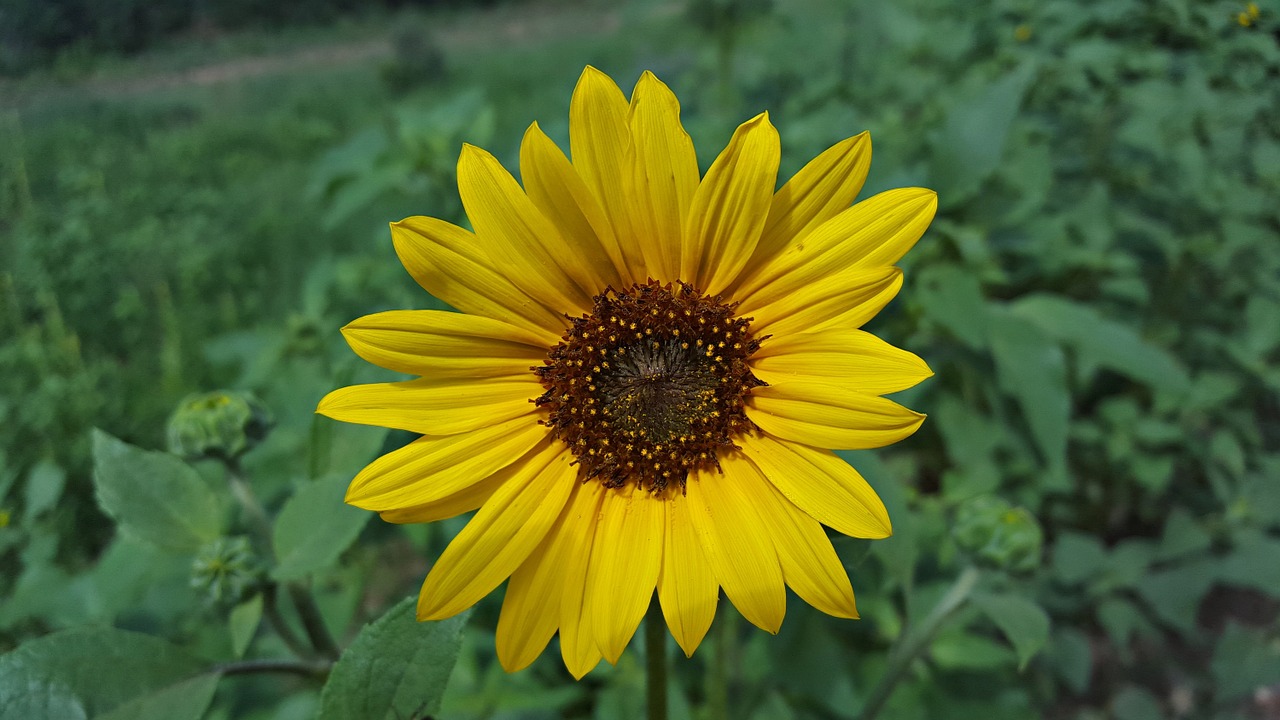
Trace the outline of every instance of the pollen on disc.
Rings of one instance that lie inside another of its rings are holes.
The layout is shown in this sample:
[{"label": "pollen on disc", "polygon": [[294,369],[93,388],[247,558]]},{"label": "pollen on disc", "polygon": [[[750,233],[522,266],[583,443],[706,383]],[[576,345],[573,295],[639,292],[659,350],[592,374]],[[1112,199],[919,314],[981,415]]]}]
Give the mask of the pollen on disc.
[{"label": "pollen on disc", "polygon": [[592,311],[574,320],[559,344],[550,350],[545,365],[535,369],[546,391],[536,402],[548,411],[546,425],[574,451],[583,480],[598,480],[613,488],[633,482],[656,493],[671,485],[683,487],[689,472],[717,466],[717,452],[737,448],[734,438],[755,428],[743,411],[750,389],[765,384],[751,374],[747,360],[761,345],[750,333],[750,319],[736,317],[733,305],[704,295],[686,283],[663,284],[650,280],[621,291],[609,290],[595,297]]}]

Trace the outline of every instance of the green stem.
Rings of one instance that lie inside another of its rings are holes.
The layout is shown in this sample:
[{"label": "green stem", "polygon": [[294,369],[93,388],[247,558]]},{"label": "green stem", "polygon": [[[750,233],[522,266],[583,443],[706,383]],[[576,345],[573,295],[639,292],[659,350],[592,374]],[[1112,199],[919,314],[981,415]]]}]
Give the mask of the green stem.
[{"label": "green stem", "polygon": [[[229,485],[251,526],[264,556],[275,563],[272,524],[262,504],[258,501],[237,460],[229,459],[225,463]],[[311,645],[317,653],[333,660],[338,658],[341,651],[329,631],[308,587],[298,583],[288,583],[287,590],[300,618],[305,632]],[[284,641],[293,649],[296,644],[282,619],[275,613],[275,619],[271,620]],[[276,599],[273,587],[269,592],[268,600]],[[274,612],[274,602],[268,604]]]},{"label": "green stem", "polygon": [[340,655],[341,651],[328,629],[309,589],[304,585],[297,583],[289,583],[288,589],[303,625],[304,630],[316,651],[335,661]]},{"label": "green stem", "polygon": [[709,720],[729,720],[729,711],[728,692],[730,681],[730,669],[733,635],[736,629],[733,622],[735,616],[733,612],[725,608],[725,603],[721,603],[721,607],[711,629],[714,643],[714,654],[712,658],[712,666],[707,676],[706,694],[707,698],[708,716]]},{"label": "green stem", "polygon": [[224,675],[271,673],[287,673],[319,678],[325,678],[331,670],[332,664],[328,662],[308,662],[286,659],[255,659],[238,661],[215,666],[211,671]]},{"label": "green stem", "polygon": [[647,663],[647,696],[649,720],[667,720],[668,714],[667,662],[666,641],[666,625],[658,602],[655,598],[651,603],[645,622],[645,636]]},{"label": "green stem", "polygon": [[871,693],[859,716],[859,720],[873,720],[889,699],[899,681],[903,678],[913,662],[929,645],[933,638],[953,613],[965,603],[976,585],[980,575],[976,568],[969,567],[964,570],[944,596],[915,630],[890,651],[888,667]]},{"label": "green stem", "polygon": [[301,642],[280,613],[277,605],[278,587],[275,583],[267,583],[263,590],[263,610],[268,622],[288,648],[292,652],[299,657],[312,657],[315,653]]}]

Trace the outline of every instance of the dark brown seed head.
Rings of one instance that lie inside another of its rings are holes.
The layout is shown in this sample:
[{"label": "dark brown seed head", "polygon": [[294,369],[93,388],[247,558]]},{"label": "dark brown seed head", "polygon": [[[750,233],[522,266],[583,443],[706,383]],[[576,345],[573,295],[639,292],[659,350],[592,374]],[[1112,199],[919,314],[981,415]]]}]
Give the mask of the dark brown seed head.
[{"label": "dark brown seed head", "polygon": [[746,361],[761,345],[749,331],[749,318],[734,317],[735,306],[703,295],[686,283],[664,284],[651,280],[622,291],[609,290],[595,297],[592,312],[574,319],[559,344],[550,350],[545,366],[534,368],[547,391],[535,402],[549,412],[545,424],[574,451],[583,480],[597,479],[614,488],[633,482],[656,493],[671,485],[684,486],[689,471],[718,467],[717,452],[738,448],[733,438],[755,427],[744,413],[744,403],[752,388],[765,384],[753,376]]}]

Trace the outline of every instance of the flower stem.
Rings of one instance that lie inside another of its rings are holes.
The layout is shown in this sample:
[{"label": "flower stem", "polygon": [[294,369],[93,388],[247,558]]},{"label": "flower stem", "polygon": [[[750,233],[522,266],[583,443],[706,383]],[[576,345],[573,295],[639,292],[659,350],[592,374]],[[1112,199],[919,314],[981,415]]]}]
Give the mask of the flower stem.
[{"label": "flower stem", "polygon": [[917,628],[891,649],[887,669],[873,689],[858,718],[862,720],[873,720],[891,696],[898,682],[903,678],[913,662],[929,645],[933,638],[953,613],[967,601],[979,578],[979,573],[976,568],[968,567],[959,576],[948,591]]},{"label": "flower stem", "polygon": [[280,614],[277,606],[278,586],[274,583],[266,583],[263,589],[263,605],[264,613],[269,623],[291,652],[300,657],[310,657],[315,654],[302,643]]},{"label": "flower stem", "polygon": [[317,652],[335,661],[340,655],[341,651],[329,631],[308,587],[299,583],[289,583],[288,589],[309,640]]},{"label": "flower stem", "polygon": [[645,636],[647,663],[647,699],[649,720],[667,720],[668,714],[667,659],[666,644],[666,627],[658,601],[654,599],[651,603],[645,621]]},{"label": "flower stem", "polygon": [[[275,563],[272,524],[262,504],[258,501],[237,460],[230,459],[225,461],[228,482],[233,494],[240,505],[254,532],[264,557]],[[286,586],[311,645],[317,653],[335,661],[342,653],[329,631],[308,587],[295,581]],[[296,641],[281,618],[274,612],[269,618],[287,645],[296,650]],[[274,611],[275,588],[268,588],[267,605]]]},{"label": "flower stem", "polygon": [[285,673],[302,675],[310,677],[322,678],[328,675],[332,666],[330,662],[309,662],[286,659],[256,659],[237,661],[216,666],[211,670],[224,675],[271,673]]}]

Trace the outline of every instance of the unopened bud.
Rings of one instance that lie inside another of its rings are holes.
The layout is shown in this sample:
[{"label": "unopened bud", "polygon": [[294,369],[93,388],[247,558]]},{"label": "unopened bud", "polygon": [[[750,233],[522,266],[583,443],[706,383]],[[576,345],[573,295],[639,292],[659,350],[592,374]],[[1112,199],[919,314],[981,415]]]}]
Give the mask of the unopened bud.
[{"label": "unopened bud", "polygon": [[251,597],[260,586],[265,576],[262,566],[246,537],[223,537],[215,540],[203,547],[194,559],[192,567],[191,586],[204,594],[211,603],[222,606],[231,606]]},{"label": "unopened bud", "polygon": [[1043,539],[1042,531],[1035,517],[1024,508],[1012,506],[1002,499],[990,495],[967,501],[958,508],[952,534],[960,548],[970,554],[976,562],[1014,572],[1027,572],[1039,566]]},{"label": "unopened bud", "polygon": [[171,452],[187,459],[212,457],[234,459],[253,447],[266,437],[274,422],[267,408],[251,393],[234,391],[219,391],[210,393],[190,396],[183,400],[170,418],[168,426],[168,442]]}]

